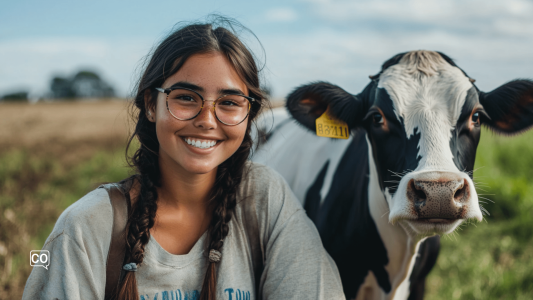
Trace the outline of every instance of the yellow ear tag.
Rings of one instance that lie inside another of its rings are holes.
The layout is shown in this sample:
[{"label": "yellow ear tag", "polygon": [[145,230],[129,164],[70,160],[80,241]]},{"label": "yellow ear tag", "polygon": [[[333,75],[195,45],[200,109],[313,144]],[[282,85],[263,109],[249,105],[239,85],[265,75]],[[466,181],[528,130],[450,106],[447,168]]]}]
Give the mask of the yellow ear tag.
[{"label": "yellow ear tag", "polygon": [[316,130],[317,136],[334,138],[345,139],[349,139],[349,132],[348,125],[344,122],[334,118],[330,115],[329,111],[329,107],[320,117],[316,119]]}]

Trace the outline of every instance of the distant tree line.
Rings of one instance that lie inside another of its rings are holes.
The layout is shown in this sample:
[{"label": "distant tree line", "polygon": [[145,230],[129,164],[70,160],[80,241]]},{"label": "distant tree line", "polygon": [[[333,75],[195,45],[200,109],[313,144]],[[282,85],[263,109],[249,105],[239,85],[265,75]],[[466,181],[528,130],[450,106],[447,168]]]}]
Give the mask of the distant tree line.
[{"label": "distant tree line", "polygon": [[8,101],[27,101],[28,99],[28,92],[26,91],[17,91],[19,92],[9,93],[4,95],[0,97],[1,100]]},{"label": "distant tree line", "polygon": [[[50,83],[50,90],[48,94],[44,96],[45,98],[74,100],[80,98],[106,98],[115,96],[115,92],[113,87],[102,79],[98,74],[92,71],[83,70],[70,77],[63,77],[57,76],[53,77]],[[24,90],[0,96],[0,100],[5,101],[27,101],[29,92]]]},{"label": "distant tree line", "polygon": [[115,95],[114,89],[106,82],[101,79],[99,75],[94,72],[84,70],[79,72],[70,78],[59,77],[57,76],[52,79],[50,88],[51,92],[51,98],[62,99],[67,98],[71,99],[80,98],[97,98],[114,97]]}]

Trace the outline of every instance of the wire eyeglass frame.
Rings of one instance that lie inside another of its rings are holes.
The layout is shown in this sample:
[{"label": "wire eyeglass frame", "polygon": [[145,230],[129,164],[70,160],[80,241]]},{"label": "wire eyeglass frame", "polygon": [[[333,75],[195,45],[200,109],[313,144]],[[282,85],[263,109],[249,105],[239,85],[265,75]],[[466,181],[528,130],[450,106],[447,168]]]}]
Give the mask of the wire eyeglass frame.
[{"label": "wire eyeglass frame", "polygon": [[[226,94],[221,96],[215,100],[205,100],[203,96],[197,92],[191,89],[182,87],[175,87],[166,89],[158,87],[156,90],[167,95],[166,98],[166,105],[167,109],[172,116],[176,119],[182,121],[192,120],[198,116],[202,111],[206,101],[213,101],[213,108],[216,119],[223,124],[229,126],[235,126],[240,124],[246,120],[249,114],[251,108],[251,104],[257,100],[252,97],[247,96],[240,94]],[[172,91],[177,89],[190,91],[194,93],[199,96],[202,101],[202,105],[199,110],[197,114],[190,118],[185,119],[175,116],[170,109],[168,103],[168,97]],[[227,96],[241,96],[249,101],[248,110],[245,116],[241,121],[236,124],[229,124],[221,121],[217,115],[216,110],[216,104],[218,100],[223,98]]]}]

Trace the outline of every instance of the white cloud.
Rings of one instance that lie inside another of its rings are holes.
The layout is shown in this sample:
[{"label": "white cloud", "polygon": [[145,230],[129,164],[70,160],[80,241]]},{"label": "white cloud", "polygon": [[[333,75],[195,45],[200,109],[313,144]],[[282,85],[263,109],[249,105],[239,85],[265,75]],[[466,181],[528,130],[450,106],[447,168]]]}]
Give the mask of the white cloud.
[{"label": "white cloud", "polygon": [[337,1],[329,0],[301,0],[309,4],[312,12],[322,19],[330,22],[348,24],[361,24],[369,21],[374,22],[393,23],[397,26],[411,26],[431,27],[438,27],[442,29],[481,33],[490,35],[529,36],[533,35],[533,2],[526,0],[504,0],[496,1],[474,0],[467,1],[461,0],[408,0],[404,1],[390,0],[360,0],[356,1],[346,0]]},{"label": "white cloud", "polygon": [[274,22],[291,22],[297,20],[298,16],[297,13],[293,10],[289,8],[274,8],[267,11],[266,10],[265,16],[266,20]]},{"label": "white cloud", "polygon": [[312,16],[305,15],[306,19],[315,19],[306,34],[297,34],[290,32],[260,37],[266,49],[268,67],[271,72],[270,81],[276,96],[284,96],[295,87],[310,81],[326,80],[339,85],[354,93],[359,93],[368,82],[368,75],[376,74],[385,60],[400,52],[422,49],[441,51],[453,58],[469,75],[477,80],[476,84],[483,90],[491,90],[507,81],[517,78],[533,78],[533,17],[533,2],[524,0],[490,1],[474,0],[470,1],[454,0],[445,1],[429,0],[360,0],[356,1],[342,0],[301,0]]}]

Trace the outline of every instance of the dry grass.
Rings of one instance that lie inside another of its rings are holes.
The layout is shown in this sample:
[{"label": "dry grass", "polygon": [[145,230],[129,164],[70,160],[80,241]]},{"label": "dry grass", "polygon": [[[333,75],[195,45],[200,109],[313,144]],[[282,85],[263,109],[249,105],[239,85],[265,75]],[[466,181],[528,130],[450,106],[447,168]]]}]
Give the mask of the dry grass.
[{"label": "dry grass", "polygon": [[12,148],[32,148],[37,145],[44,145],[48,143],[75,143],[81,141],[91,141],[125,139],[128,133],[128,102],[117,100],[113,101],[75,102],[63,102],[41,103],[31,105],[22,103],[0,103],[0,149]]}]

